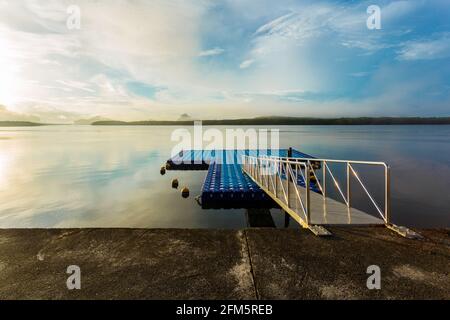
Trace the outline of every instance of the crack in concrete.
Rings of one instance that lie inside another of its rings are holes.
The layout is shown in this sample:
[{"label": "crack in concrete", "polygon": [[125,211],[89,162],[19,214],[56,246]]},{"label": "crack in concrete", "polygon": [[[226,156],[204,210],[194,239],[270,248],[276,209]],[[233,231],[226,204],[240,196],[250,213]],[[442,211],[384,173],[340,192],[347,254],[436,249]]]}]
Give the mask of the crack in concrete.
[{"label": "crack in concrete", "polygon": [[249,243],[248,242],[247,230],[244,230],[244,235],[245,243],[247,250],[248,259],[250,268],[250,273],[251,275],[254,288],[255,296],[257,300],[260,300],[260,296],[258,290],[256,280],[256,278],[253,265],[251,252]]}]

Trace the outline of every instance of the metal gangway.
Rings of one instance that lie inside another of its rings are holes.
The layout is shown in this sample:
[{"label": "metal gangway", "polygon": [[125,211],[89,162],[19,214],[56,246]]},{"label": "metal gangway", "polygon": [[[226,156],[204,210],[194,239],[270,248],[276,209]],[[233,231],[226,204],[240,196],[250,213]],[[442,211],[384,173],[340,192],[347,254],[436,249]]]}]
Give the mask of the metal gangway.
[{"label": "metal gangway", "polygon": [[[385,162],[358,161],[306,158],[289,158],[261,156],[257,157],[244,155],[242,161],[243,171],[268,195],[287,213],[302,226],[309,229],[316,235],[328,235],[332,234],[324,227],[330,225],[384,225],[403,236],[410,238],[417,238],[418,234],[406,228],[397,226],[391,223],[390,202],[390,168]],[[363,178],[356,170],[357,166],[379,167],[382,171],[383,197],[382,206],[369,191]],[[375,210],[377,216],[368,213],[353,206],[353,196],[354,182],[362,190],[368,202]],[[343,188],[339,182],[337,174],[333,172],[333,165],[345,166],[345,174]],[[332,192],[339,198],[335,200],[328,194]]]}]

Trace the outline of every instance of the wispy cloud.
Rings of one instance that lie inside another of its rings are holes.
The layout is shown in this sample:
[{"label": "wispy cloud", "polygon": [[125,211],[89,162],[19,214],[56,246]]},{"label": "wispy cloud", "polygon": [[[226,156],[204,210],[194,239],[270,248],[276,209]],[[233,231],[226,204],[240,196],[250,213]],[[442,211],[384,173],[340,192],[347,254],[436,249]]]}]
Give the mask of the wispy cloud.
[{"label": "wispy cloud", "polygon": [[86,83],[76,81],[64,80],[57,80],[56,82],[68,88],[80,90],[93,93],[96,92],[94,89],[90,88],[90,85]]},{"label": "wispy cloud", "polygon": [[203,51],[202,50],[199,54],[200,57],[213,56],[219,55],[226,51],[225,50],[221,48],[216,47],[216,48],[211,49]]},{"label": "wispy cloud", "polygon": [[[220,1],[172,0],[124,0],[120,1],[52,0],[41,2],[32,0],[0,1],[1,18],[0,23],[0,103],[8,108],[2,115],[31,114],[56,121],[60,115],[69,120],[79,115],[98,115],[129,120],[148,118],[177,118],[188,110],[193,117],[221,117],[239,115],[273,114],[275,108],[279,113],[296,114],[333,114],[343,111],[354,114],[369,110],[359,106],[369,106],[381,113],[396,109],[404,113],[425,112],[417,106],[418,101],[429,106],[429,112],[441,110],[450,97],[448,89],[450,76],[450,37],[448,31],[449,12],[447,0],[377,1],[381,8],[382,30],[368,30],[366,26],[368,0],[358,1],[308,0],[304,1],[286,0],[275,2],[268,0]],[[82,30],[66,29],[67,6],[74,3],[82,8]],[[422,78],[406,96],[389,91],[392,86],[400,90],[407,88],[412,78]],[[418,99],[413,93],[420,92],[440,92],[432,97],[424,94]]]},{"label": "wispy cloud", "polygon": [[239,68],[240,66],[240,69],[245,69],[250,67],[254,62],[254,60],[253,59],[249,59],[244,61],[240,64]]},{"label": "wispy cloud", "polygon": [[40,121],[39,117],[27,115],[28,114],[22,114],[17,112],[13,112],[9,110],[4,106],[0,105],[0,121]]},{"label": "wispy cloud", "polygon": [[440,59],[450,57],[450,33],[445,33],[440,35],[435,39],[430,39],[410,41],[404,44],[403,47],[399,52],[398,58],[401,60],[406,60],[410,61],[417,60],[427,60]]},{"label": "wispy cloud", "polygon": [[371,74],[368,72],[361,71],[363,72],[358,72],[350,73],[349,75],[353,77],[359,78],[368,76],[369,75]]}]

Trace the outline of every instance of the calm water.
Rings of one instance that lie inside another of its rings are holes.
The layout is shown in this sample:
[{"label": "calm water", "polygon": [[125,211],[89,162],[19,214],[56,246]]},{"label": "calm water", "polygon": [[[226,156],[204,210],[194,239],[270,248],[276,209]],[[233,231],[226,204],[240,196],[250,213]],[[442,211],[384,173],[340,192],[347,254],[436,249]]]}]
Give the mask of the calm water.
[{"label": "calm water", "polygon": [[[193,199],[199,193],[206,172],[170,172],[164,176],[159,175],[159,168],[169,157],[173,143],[169,139],[174,127],[102,127],[80,126],[52,126],[33,128],[0,128],[0,228],[24,227],[146,227],[217,228],[236,228],[247,226],[244,210],[202,210]],[[427,227],[450,226],[450,126],[281,126],[280,131],[281,147],[292,146],[302,151],[319,157],[382,161],[388,162],[392,169],[392,211],[395,222],[405,225]],[[191,189],[191,197],[183,200],[178,191],[171,189],[170,182],[175,177]],[[278,226],[282,225],[283,217],[277,210],[273,210],[273,216]]]}]

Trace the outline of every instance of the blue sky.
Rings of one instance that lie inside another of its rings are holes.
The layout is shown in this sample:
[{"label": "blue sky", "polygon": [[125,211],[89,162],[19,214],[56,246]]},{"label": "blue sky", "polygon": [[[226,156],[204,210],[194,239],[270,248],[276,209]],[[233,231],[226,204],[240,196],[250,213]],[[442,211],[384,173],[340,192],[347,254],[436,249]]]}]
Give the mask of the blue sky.
[{"label": "blue sky", "polygon": [[[40,1],[0,0],[0,119],[38,119],[42,121],[69,122],[82,117],[98,116],[127,120],[156,119],[175,119],[185,112],[196,118],[233,118],[269,115],[333,117],[348,116],[450,116],[450,3],[446,0],[377,1],[343,1],[195,0],[129,0],[70,1],[60,0]],[[381,30],[369,30],[366,25],[368,5],[378,5],[381,9]],[[66,25],[68,5],[77,4],[81,10],[81,29],[69,30]]]}]

